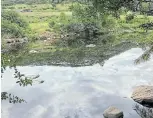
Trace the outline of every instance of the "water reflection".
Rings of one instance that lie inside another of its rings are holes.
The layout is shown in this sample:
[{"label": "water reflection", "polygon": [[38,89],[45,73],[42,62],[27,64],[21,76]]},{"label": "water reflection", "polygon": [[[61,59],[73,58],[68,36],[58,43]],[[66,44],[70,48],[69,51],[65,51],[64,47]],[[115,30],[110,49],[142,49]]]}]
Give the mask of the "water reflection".
[{"label": "water reflection", "polygon": [[38,53],[33,53],[31,54],[27,52],[23,54],[16,59],[15,65],[20,66],[34,65],[37,66],[49,65],[62,66],[80,67],[81,66],[90,66],[95,64],[98,63],[102,65],[103,65],[104,61],[133,47],[136,47],[136,44],[128,42],[125,42],[112,46],[112,44],[108,45],[100,46],[102,45],[97,45],[96,47],[90,48],[83,47],[75,48],[63,48],[62,50],[57,48],[56,47],[55,51],[46,51]]},{"label": "water reflection", "polygon": [[141,118],[153,118],[153,108],[149,108],[141,106],[137,104],[134,106],[134,109]]},{"label": "water reflection", "polygon": [[10,92],[23,98],[27,101],[27,104],[21,104],[11,105],[4,101],[2,101],[2,107],[3,111],[2,116],[4,118],[102,118],[103,111],[107,108],[112,105],[122,110],[123,110],[125,118],[140,118],[140,116],[134,111],[132,106],[136,103],[130,99],[133,87],[137,85],[146,84],[144,85],[153,84],[152,76],[153,66],[153,60],[137,65],[133,64],[134,60],[142,54],[142,49],[135,48],[114,57],[106,61],[103,67],[98,64],[92,66],[84,67],[68,67],[46,66],[39,66],[29,67],[31,66],[18,67],[19,70],[26,75],[35,75],[39,74],[41,79],[46,81],[42,84],[37,84],[33,86],[29,86],[25,88],[21,88],[15,84],[16,80],[14,79],[10,79],[13,73],[12,69],[5,71],[4,76],[5,80],[2,80],[2,90]]}]

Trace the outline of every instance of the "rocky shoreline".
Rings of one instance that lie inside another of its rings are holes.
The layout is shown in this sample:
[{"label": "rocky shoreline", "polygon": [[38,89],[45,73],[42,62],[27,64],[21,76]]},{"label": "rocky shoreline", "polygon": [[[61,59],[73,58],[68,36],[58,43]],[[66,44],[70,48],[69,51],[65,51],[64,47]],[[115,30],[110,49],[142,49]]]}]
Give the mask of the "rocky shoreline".
[{"label": "rocky shoreline", "polygon": [[[139,116],[140,114],[140,117],[145,118],[153,118],[153,86],[146,85],[143,85],[139,86],[135,87],[135,88],[131,96],[132,99],[136,102],[144,107],[145,108],[139,108],[139,105],[136,105],[134,110],[138,113]],[[104,118],[123,118],[124,116],[123,111],[122,111],[119,109],[113,106],[111,106],[103,112],[103,114]]]}]

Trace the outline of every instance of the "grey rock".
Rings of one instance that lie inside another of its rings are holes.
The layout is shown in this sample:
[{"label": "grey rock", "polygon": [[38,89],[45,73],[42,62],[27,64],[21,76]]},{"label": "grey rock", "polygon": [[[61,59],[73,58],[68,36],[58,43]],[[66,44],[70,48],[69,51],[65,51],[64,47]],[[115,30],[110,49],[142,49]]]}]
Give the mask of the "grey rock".
[{"label": "grey rock", "polygon": [[37,51],[35,50],[30,50],[29,52],[30,54],[35,53],[37,53]]},{"label": "grey rock", "polygon": [[97,45],[91,44],[85,46],[90,48],[92,47],[95,47]]},{"label": "grey rock", "polygon": [[143,85],[136,87],[133,92],[131,98],[136,102],[140,104],[148,107],[152,107],[153,109],[153,86]]},{"label": "grey rock", "polygon": [[123,118],[123,116],[124,116],[122,111],[117,108],[113,106],[109,107],[109,108],[105,110],[103,114],[104,118]]}]

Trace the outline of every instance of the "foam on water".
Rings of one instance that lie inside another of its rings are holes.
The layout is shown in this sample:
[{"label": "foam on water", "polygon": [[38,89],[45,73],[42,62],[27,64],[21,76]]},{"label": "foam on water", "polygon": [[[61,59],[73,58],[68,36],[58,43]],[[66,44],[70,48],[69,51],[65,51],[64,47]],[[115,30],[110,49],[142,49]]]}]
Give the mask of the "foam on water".
[{"label": "foam on water", "polygon": [[13,78],[13,70],[9,69],[4,73],[2,81],[2,91],[10,92],[20,97],[25,99],[28,103],[17,104],[13,105],[8,103],[8,101],[2,101],[2,118],[103,118],[102,114],[104,110],[108,107],[113,105],[121,109],[124,113],[126,118],[139,118],[133,109],[133,107],[135,104],[130,98],[132,91],[133,87],[140,85],[153,85],[153,74],[152,76],[153,68],[153,59],[147,62],[137,65],[134,64],[134,60],[144,52],[138,48],[134,48],[114,57],[106,61],[103,67],[98,64],[92,66],[82,67],[65,67],[49,66],[17,67],[21,72],[29,75],[40,74],[40,78],[46,81],[42,84],[38,84],[31,86],[25,87],[21,87],[16,84],[16,79]]}]

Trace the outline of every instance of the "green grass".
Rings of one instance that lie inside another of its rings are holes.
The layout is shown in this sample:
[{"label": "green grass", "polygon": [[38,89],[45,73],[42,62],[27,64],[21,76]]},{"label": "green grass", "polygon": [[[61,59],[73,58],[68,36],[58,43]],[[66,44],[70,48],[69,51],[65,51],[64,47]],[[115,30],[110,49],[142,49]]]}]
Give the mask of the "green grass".
[{"label": "green grass", "polygon": [[[103,26],[104,30],[108,33],[108,36],[106,36],[106,39],[111,39],[111,36],[113,41],[109,43],[109,46],[102,45],[101,40],[98,42],[96,47],[92,48],[79,47],[78,45],[78,48],[70,47],[59,47],[58,45],[54,45],[51,43],[45,43],[44,41],[40,40],[34,41],[36,42],[31,42],[29,45],[30,50],[36,50],[40,53],[32,54],[27,54],[23,56],[23,60],[18,64],[20,65],[30,64],[38,62],[45,64],[44,63],[52,64],[52,62],[58,63],[61,62],[67,62],[73,64],[85,64],[86,60],[90,60],[89,63],[91,64],[99,62],[103,62],[103,60],[107,59],[112,56],[116,54],[116,52],[118,53],[126,49],[128,49],[131,47],[122,46],[124,47],[117,46],[113,48],[111,47],[111,43],[115,44],[119,44],[123,41],[129,41],[139,43],[148,43],[153,42],[153,30],[150,30],[147,32],[139,27],[141,24],[153,21],[153,16],[146,16],[138,14],[136,14],[135,18],[130,21],[126,22],[126,14],[121,14],[120,19],[116,19],[110,15],[107,20],[106,26]],[[66,18],[67,19],[71,18],[72,14],[70,10],[68,9],[70,5],[71,4],[64,4],[66,5],[58,4],[54,10],[51,4],[45,4],[29,5],[21,4],[19,5],[13,5],[11,9],[14,8],[14,10],[25,9],[30,9],[34,12],[19,12],[22,17],[26,19],[29,23],[31,29],[33,33],[37,36],[41,35],[49,29],[53,32],[57,31],[59,25],[58,24],[64,22],[60,20],[60,16],[62,12],[65,14]],[[48,23],[52,21],[54,21],[56,27],[50,28]],[[105,35],[102,36],[105,37]],[[9,7],[8,10],[10,9]],[[107,32],[110,31],[109,33]]]},{"label": "green grass", "polygon": [[49,29],[48,23],[46,22],[38,23],[40,22],[36,23],[32,23],[31,22],[30,27],[32,30],[33,31],[36,33],[40,34],[44,32],[48,29]]},{"label": "green grass", "polygon": [[50,29],[48,25],[49,22],[53,19],[55,21],[57,21],[59,16],[60,16],[61,13],[63,13],[67,16],[71,16],[72,14],[68,9],[70,5],[71,4],[64,4],[66,5],[59,4],[56,6],[56,10],[55,8],[54,10],[51,4],[44,4],[28,5],[23,4],[19,4],[11,6],[15,8],[14,10],[16,10],[29,9],[33,11],[31,12],[19,12],[19,13],[22,17],[26,19],[27,23],[28,21],[30,25],[30,27],[32,30],[34,32],[38,34],[45,32],[48,29]]},{"label": "green grass", "polygon": [[118,42],[123,41],[130,41],[140,43],[149,43],[153,42],[153,30],[148,30],[148,31],[147,33],[144,29],[140,28],[139,29],[139,25],[150,22],[153,22],[153,16],[136,15],[135,18],[130,21],[126,22],[125,17],[125,15],[121,15],[121,19],[117,20],[117,24],[114,29],[114,34],[116,38],[115,40]]},{"label": "green grass", "polygon": [[[55,13],[55,11],[51,12],[46,12],[40,11],[42,12],[21,12],[20,15],[23,16],[30,16],[39,17],[52,16],[59,16],[61,12],[60,11],[56,11]],[[63,12],[67,15],[70,16],[71,14],[71,12],[67,11],[69,12]]]},{"label": "green grass", "polygon": [[21,4],[18,4],[10,6],[9,5],[8,9],[12,8],[20,10],[18,9],[22,10],[20,9],[30,9],[35,12],[36,11],[69,11],[69,6],[72,4],[57,4],[55,8],[52,8],[54,7],[50,4],[37,4],[33,5]]},{"label": "green grass", "polygon": [[[122,14],[120,17],[120,19],[115,19],[114,17],[110,16],[108,18],[108,24],[111,24],[111,27],[107,26],[105,26],[108,30],[108,28],[111,30],[110,35],[113,35],[114,37],[114,43],[118,43],[122,41],[129,41],[141,43],[148,43],[153,42],[153,31],[151,30],[150,29],[147,33],[146,31],[140,28],[138,28],[138,26],[144,23],[150,22],[152,21],[153,23],[153,16],[148,16],[140,15],[138,12],[136,15],[135,13],[135,17],[133,20],[126,22],[126,14]],[[53,29],[49,28],[49,25],[48,25],[50,21],[55,21],[56,24],[60,23],[59,17],[62,12],[67,16],[65,17],[70,17],[72,16],[72,12],[69,10],[69,6],[72,4],[60,4],[56,5],[56,9],[55,10],[51,4],[39,4],[33,5],[17,4],[17,5],[10,6],[16,9],[14,10],[29,9],[30,9],[34,12],[19,12],[21,16],[25,18],[29,23],[32,30],[32,31],[38,35],[42,34],[44,32],[49,29],[52,31],[54,31]],[[45,46],[38,41],[36,45],[37,48]],[[8,10],[10,8],[9,6]]]}]

